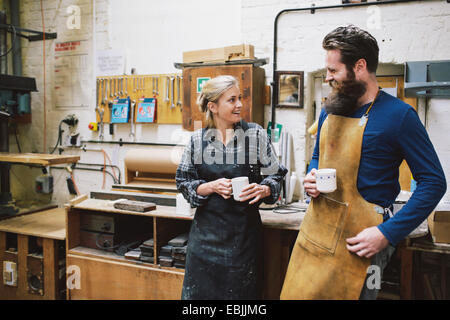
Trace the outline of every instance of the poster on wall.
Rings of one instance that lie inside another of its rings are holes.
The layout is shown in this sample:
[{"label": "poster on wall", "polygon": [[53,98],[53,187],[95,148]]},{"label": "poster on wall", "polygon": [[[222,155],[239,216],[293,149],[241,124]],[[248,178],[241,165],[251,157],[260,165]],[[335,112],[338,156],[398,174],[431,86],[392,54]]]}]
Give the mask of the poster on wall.
[{"label": "poster on wall", "polygon": [[89,87],[92,75],[86,70],[90,70],[91,59],[89,53],[90,49],[88,40],[70,40],[72,41],[59,42],[55,43],[54,54],[55,58],[54,67],[54,99],[56,108],[83,108],[88,106],[86,101],[89,101],[91,91]]},{"label": "poster on wall", "polygon": [[104,51],[96,51],[96,76],[112,76],[125,74],[125,52],[122,50],[108,50]]}]

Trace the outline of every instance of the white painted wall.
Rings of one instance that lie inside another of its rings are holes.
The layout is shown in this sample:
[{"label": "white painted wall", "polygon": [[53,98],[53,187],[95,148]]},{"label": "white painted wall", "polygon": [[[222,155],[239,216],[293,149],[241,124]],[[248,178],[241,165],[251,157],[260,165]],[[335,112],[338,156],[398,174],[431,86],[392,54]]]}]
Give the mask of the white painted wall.
[{"label": "white painted wall", "polygon": [[[140,74],[182,72],[173,68],[173,63],[182,61],[182,51],[219,47],[246,42],[255,46],[255,55],[259,58],[269,58],[271,63],[265,66],[268,84],[272,79],[273,26],[276,14],[283,9],[341,3],[337,0],[309,1],[293,0],[232,0],[228,1],[194,0],[190,1],[172,0],[131,0],[127,1],[111,0],[95,0],[95,26],[91,0],[43,0],[47,32],[58,32],[58,39],[84,37],[92,42],[92,51],[125,48],[127,53],[127,70],[134,66]],[[309,150],[313,141],[306,135],[306,130],[315,118],[312,112],[314,76],[323,69],[324,53],[321,47],[321,41],[326,34],[337,26],[352,23],[371,32],[379,42],[381,63],[402,65],[405,61],[450,59],[450,5],[443,1],[420,1],[415,3],[370,7],[318,11],[313,15],[307,12],[284,14],[279,21],[278,70],[305,70],[305,109],[277,109],[277,119],[294,137],[294,169],[302,176],[309,158]],[[23,151],[43,151],[43,109],[42,42],[29,43],[23,39],[24,75],[36,78],[39,92],[32,95],[33,124],[19,127],[19,136]],[[76,113],[80,121],[78,130],[87,139],[97,139],[98,134],[89,132],[86,125],[95,119],[94,108],[95,85],[92,74],[91,97],[88,109],[64,110],[55,109],[52,95],[53,51],[54,41],[46,41],[47,59],[46,77],[47,81],[47,152],[55,144],[58,122],[69,113]],[[450,100],[434,100],[429,101],[427,128],[438,152],[448,177],[450,176],[450,147],[442,137],[450,117]],[[180,125],[139,125],[137,141],[156,142],[177,142],[172,133],[182,133]],[[37,197],[31,189],[40,170],[15,167],[12,177],[13,191],[16,197]],[[33,0],[21,0],[21,26],[38,30],[42,28],[40,2]],[[101,173],[88,173],[77,171],[76,177],[81,193],[101,188],[102,178]],[[78,32],[68,31],[65,22],[68,17],[66,9],[71,3],[82,7],[82,27]],[[55,170],[55,191],[51,198],[61,204],[70,198],[65,183],[66,174]],[[126,152],[126,147],[112,147],[108,145],[89,145],[88,148],[104,148],[115,163],[123,169],[122,159]],[[71,154],[80,154],[82,162],[103,163],[102,152],[80,152],[72,149]],[[106,131],[105,140],[128,140],[129,126],[123,125],[112,138]],[[265,114],[266,124],[270,117],[270,107],[266,105]],[[16,151],[14,141],[11,136],[11,152]],[[107,177],[107,190],[113,181]],[[92,64],[86,72],[94,72]],[[301,194],[299,187],[295,193]]]},{"label": "white painted wall", "polygon": [[[371,6],[371,7],[322,10],[312,14],[308,11],[283,14],[278,22],[278,70],[305,70],[305,109],[301,110],[289,109],[277,110],[276,118],[294,137],[295,170],[302,175],[310,158],[309,154],[313,143],[305,132],[314,120],[312,109],[314,98],[314,77],[323,70],[325,53],[321,46],[322,39],[329,32],[338,26],[353,24],[367,30],[377,39],[380,49],[380,64],[386,64],[386,68],[379,68],[380,74],[387,75],[391,72],[398,75],[395,64],[402,66],[406,61],[429,60],[448,60],[450,49],[450,5],[445,1],[420,1],[413,3]],[[315,1],[287,0],[274,1],[268,0],[242,0],[242,41],[255,45],[255,56],[273,58],[273,32],[275,16],[283,9],[309,7],[314,3],[316,7],[337,4],[342,1],[330,0]],[[448,127],[450,113],[442,111],[450,108],[450,100],[442,100],[436,108],[435,122],[427,126],[435,144],[448,177],[450,176],[449,166],[450,160],[449,154],[450,146],[442,138],[442,129]],[[265,67],[269,83],[272,79],[272,59],[270,64]],[[266,120],[270,118],[270,108],[266,106]],[[297,189],[296,194],[303,193]],[[433,99],[429,104],[434,104]]]},{"label": "white painted wall", "polygon": [[[79,120],[77,131],[86,139],[98,140],[98,134],[88,130],[88,123],[95,120],[95,94],[94,51],[125,49],[127,56],[127,75],[134,66],[139,74],[172,73],[181,71],[174,68],[174,62],[182,62],[182,52],[186,51],[219,47],[242,43],[241,36],[241,0],[220,1],[198,0],[187,1],[165,0],[132,0],[128,1],[110,0],[52,0],[43,0],[45,27],[48,32],[58,32],[58,40],[46,40],[46,71],[47,149],[43,147],[44,124],[43,89],[43,42],[34,42],[22,41],[23,47],[24,76],[35,77],[39,93],[32,93],[32,110],[33,124],[19,126],[19,141],[24,152],[50,152],[56,142],[59,121],[69,114],[75,113]],[[61,109],[55,107],[55,100],[52,93],[55,41],[87,39],[90,44],[90,58],[92,62],[85,71],[90,74],[92,81],[86,85],[90,91],[90,96],[85,102],[89,108]],[[72,197],[68,192],[66,184],[68,173],[60,170],[51,171],[55,178],[54,192],[52,196],[38,195],[33,191],[35,177],[41,173],[40,169],[17,166],[13,166],[11,175],[13,196],[18,199],[23,198],[53,201],[62,204]],[[180,125],[138,125],[136,129],[136,142],[180,143],[183,131]],[[42,31],[40,1],[32,0],[21,0],[21,27]],[[75,171],[75,179],[82,194],[102,188],[102,173]],[[87,144],[88,149],[104,149],[109,155],[114,163],[123,170],[123,158],[129,148],[110,145]],[[71,4],[81,7],[81,28],[77,30],[68,30],[66,22],[69,17],[67,9]],[[80,162],[103,163],[103,154],[99,151],[90,151],[84,152],[77,149],[71,149],[64,152],[81,156]],[[129,136],[130,126],[126,125],[116,125],[114,137],[109,134],[105,125],[105,140],[118,140],[131,141]],[[15,141],[11,135],[10,152],[17,152]],[[110,189],[113,180],[107,175],[105,189]],[[94,23],[93,6],[95,6],[95,25]],[[63,128],[67,135],[67,128],[63,123]],[[146,148],[138,146],[134,148]]]}]

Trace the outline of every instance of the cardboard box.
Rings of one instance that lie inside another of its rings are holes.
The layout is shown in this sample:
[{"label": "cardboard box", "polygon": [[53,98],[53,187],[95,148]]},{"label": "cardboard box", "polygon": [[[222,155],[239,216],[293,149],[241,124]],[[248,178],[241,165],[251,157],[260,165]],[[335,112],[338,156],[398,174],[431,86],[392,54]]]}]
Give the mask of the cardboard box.
[{"label": "cardboard box", "polygon": [[439,243],[450,243],[450,204],[445,203],[441,203],[435,210],[436,211],[432,212],[428,218],[428,223],[431,234],[434,242]]},{"label": "cardboard box", "polygon": [[210,49],[183,52],[183,63],[208,62],[223,62],[235,60],[251,59],[255,59],[254,54],[254,46],[247,44],[243,44],[239,45],[225,47]]}]

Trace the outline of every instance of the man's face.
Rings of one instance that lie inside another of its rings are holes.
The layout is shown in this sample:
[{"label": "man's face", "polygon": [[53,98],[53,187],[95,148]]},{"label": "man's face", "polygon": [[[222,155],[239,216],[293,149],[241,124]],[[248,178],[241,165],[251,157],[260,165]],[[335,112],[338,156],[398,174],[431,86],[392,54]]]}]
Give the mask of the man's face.
[{"label": "man's face", "polygon": [[347,69],[345,64],[341,62],[341,54],[339,50],[328,50],[326,56],[326,63],[327,75],[326,80],[333,89],[331,93],[327,98],[324,105],[327,113],[345,116],[349,115],[359,107],[359,98],[363,96],[367,89],[367,84],[363,81],[356,79],[353,69],[349,70]]},{"label": "man's face", "polygon": [[341,54],[339,50],[328,50],[326,54],[326,59],[325,63],[327,71],[327,75],[325,80],[334,88],[339,84],[346,80],[350,80],[348,76],[348,71],[345,64],[341,62]]}]

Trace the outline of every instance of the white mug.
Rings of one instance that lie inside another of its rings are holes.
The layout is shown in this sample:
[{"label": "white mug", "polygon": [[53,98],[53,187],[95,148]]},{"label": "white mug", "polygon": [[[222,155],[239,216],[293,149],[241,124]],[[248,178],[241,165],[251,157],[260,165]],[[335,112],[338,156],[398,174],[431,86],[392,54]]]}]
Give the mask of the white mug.
[{"label": "white mug", "polygon": [[241,193],[243,188],[249,184],[249,182],[248,177],[244,176],[240,177],[238,177],[231,179],[232,187],[232,191],[234,200],[239,201],[240,201],[240,197],[239,196]]},{"label": "white mug", "polygon": [[321,192],[322,193],[329,193],[333,192],[337,189],[336,176],[336,169],[329,168],[326,168],[322,169],[318,169],[315,174],[316,178],[316,184],[317,190]]}]

